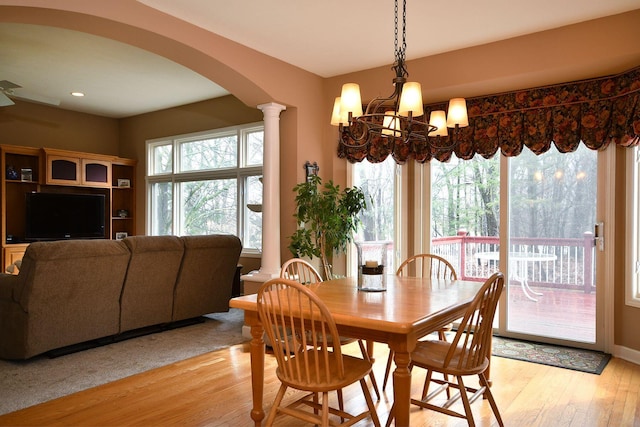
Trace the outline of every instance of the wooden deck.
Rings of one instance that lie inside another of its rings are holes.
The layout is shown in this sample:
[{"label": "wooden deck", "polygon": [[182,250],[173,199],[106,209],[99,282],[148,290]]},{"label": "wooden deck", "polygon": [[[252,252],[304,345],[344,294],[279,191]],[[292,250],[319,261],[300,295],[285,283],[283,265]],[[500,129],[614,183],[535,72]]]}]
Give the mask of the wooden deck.
[{"label": "wooden deck", "polygon": [[536,296],[539,301],[532,301],[525,296],[518,282],[512,282],[509,286],[509,297],[508,330],[513,332],[524,333],[582,342],[595,342],[595,329],[596,323],[595,314],[596,294],[579,291],[543,288],[533,288],[544,295]]}]

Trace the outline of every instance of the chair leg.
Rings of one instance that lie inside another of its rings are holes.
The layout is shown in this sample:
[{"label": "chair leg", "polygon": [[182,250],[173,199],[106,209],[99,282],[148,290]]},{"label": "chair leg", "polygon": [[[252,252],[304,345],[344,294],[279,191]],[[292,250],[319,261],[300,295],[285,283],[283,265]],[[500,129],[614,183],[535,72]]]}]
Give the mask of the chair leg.
[{"label": "chair leg", "polygon": [[281,384],[271,409],[265,422],[266,427],[272,426],[274,421],[279,407],[283,398],[288,387],[283,384]]},{"label": "chair leg", "polygon": [[458,385],[459,385],[459,390],[464,408],[467,421],[469,427],[475,427],[475,425],[467,391],[461,376],[456,376]]},{"label": "chair leg", "polygon": [[[438,338],[440,341],[444,341],[447,342],[446,332],[443,330],[439,330],[438,333]],[[448,374],[443,374],[444,380],[448,382],[449,382],[449,378]],[[449,389],[447,389],[446,392],[447,394],[447,398],[449,399],[451,398],[451,394]]]},{"label": "chair leg", "polygon": [[[337,389],[339,390],[336,390],[338,401],[338,406],[340,410],[340,411],[344,411],[344,405],[342,389]],[[341,422],[344,423],[345,419],[341,417]]]},{"label": "chair leg", "polygon": [[392,423],[395,418],[394,409],[395,411],[395,403],[394,403],[391,408],[389,414],[385,427],[390,427]]},{"label": "chair leg", "polygon": [[489,386],[488,382],[485,377],[484,373],[479,374],[479,379],[480,385],[485,387],[486,392],[485,394],[488,400],[496,418],[499,426],[503,427],[504,425],[503,421],[496,403]]},{"label": "chair leg", "polygon": [[318,409],[317,409],[319,401],[318,397],[318,393],[313,393],[313,403],[317,406],[314,406],[314,414],[317,415],[318,415]]},{"label": "chair leg", "polygon": [[[378,400],[380,400],[381,399],[380,392],[378,388],[373,369],[369,374],[372,384],[375,393]],[[372,360],[362,340],[358,340],[358,342],[362,355],[365,360],[370,361]]]},{"label": "chair leg", "polygon": [[388,380],[390,376],[391,365],[393,360],[394,355],[394,351],[391,349],[389,349],[389,354],[386,366],[382,389],[384,391],[386,387]]},{"label": "chair leg", "polygon": [[329,416],[328,391],[327,393],[326,391],[322,393],[322,413],[321,418],[322,426],[329,426]]},{"label": "chair leg", "polygon": [[361,387],[369,410],[370,416],[373,422],[374,426],[380,427],[380,423],[378,415],[372,399],[371,394],[365,381],[364,378],[360,380]]},{"label": "chair leg", "polygon": [[430,385],[433,372],[431,370],[427,370],[427,373],[425,379],[421,400],[425,401],[424,400],[427,396]]}]

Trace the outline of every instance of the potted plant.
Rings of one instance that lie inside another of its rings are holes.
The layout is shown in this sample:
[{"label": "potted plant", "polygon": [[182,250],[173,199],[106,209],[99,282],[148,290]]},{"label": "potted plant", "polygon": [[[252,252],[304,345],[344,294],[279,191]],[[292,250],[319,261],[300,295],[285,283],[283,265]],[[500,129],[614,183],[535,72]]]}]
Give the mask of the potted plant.
[{"label": "potted plant", "polygon": [[307,256],[312,260],[314,256],[320,259],[324,276],[326,280],[333,278],[332,266],[331,261],[334,254],[345,252],[348,244],[352,241],[354,233],[360,224],[359,213],[367,207],[364,193],[357,187],[341,189],[330,180],[323,185],[321,179],[318,175],[310,175],[306,181],[295,186],[293,190],[297,193],[295,200],[296,206],[294,216],[301,227],[290,237],[291,241],[288,248],[295,257]]}]

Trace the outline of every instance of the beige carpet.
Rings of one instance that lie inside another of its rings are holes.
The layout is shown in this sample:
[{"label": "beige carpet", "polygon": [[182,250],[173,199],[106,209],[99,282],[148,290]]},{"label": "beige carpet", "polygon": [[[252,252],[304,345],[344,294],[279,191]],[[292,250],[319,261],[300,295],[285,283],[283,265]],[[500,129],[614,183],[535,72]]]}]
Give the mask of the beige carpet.
[{"label": "beige carpet", "polygon": [[247,341],[242,335],[243,311],[232,308],[229,313],[219,313],[206,316],[204,322],[180,328],[131,339],[51,359],[43,355],[26,361],[12,361],[0,360],[0,414],[8,413],[46,401],[162,366],[208,352]]}]

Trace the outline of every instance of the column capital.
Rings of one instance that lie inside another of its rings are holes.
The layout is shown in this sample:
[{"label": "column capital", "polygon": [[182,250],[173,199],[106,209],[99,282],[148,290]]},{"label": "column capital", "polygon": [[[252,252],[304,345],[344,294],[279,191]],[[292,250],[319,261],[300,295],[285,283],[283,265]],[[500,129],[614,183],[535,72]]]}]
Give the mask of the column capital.
[{"label": "column capital", "polygon": [[271,103],[266,103],[258,105],[257,108],[261,110],[264,114],[270,113],[279,115],[280,112],[286,110],[286,106],[273,102],[269,102]]}]

